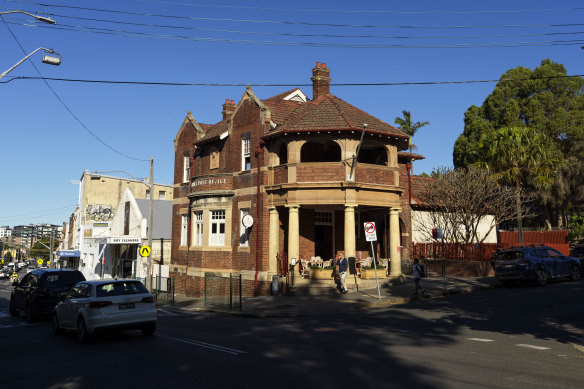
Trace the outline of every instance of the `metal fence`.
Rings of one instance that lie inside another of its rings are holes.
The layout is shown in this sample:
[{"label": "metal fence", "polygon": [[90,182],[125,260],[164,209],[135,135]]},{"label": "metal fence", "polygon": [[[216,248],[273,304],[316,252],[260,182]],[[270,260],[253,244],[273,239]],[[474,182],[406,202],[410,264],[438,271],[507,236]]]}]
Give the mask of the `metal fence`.
[{"label": "metal fence", "polygon": [[217,273],[205,273],[204,286],[205,306],[214,306],[231,309],[242,309],[242,279],[241,274],[234,275],[230,273],[228,277]]},{"label": "metal fence", "polygon": [[138,278],[153,295],[157,302],[168,302],[174,304],[175,288],[175,279],[170,277],[151,276],[151,277],[142,278]]}]

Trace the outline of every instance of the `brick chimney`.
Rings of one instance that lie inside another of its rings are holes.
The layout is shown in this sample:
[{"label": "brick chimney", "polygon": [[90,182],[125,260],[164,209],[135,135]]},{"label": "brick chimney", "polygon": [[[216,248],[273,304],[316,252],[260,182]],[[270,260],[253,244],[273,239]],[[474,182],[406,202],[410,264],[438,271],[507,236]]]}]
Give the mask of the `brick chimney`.
[{"label": "brick chimney", "polygon": [[225,102],[222,107],[223,107],[222,116],[223,114],[223,119],[225,119],[231,115],[235,110],[235,105],[234,100],[232,100],[226,99]]},{"label": "brick chimney", "polygon": [[316,100],[319,96],[329,94],[330,92],[330,84],[331,78],[329,77],[330,69],[327,68],[325,63],[316,62],[316,67],[312,69],[313,76],[311,79],[313,83],[313,100]]}]

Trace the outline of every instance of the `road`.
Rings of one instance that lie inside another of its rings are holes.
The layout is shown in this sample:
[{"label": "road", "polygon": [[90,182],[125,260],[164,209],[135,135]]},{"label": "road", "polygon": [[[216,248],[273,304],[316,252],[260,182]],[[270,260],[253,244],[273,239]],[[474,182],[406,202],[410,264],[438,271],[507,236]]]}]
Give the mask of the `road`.
[{"label": "road", "polygon": [[28,325],[22,318],[9,318],[7,284],[0,280],[0,346],[3,351],[0,387],[37,388],[90,388],[94,387],[179,388],[283,388],[293,387],[324,388],[525,388],[580,388],[584,379],[584,317],[581,303],[584,292],[584,282],[553,283],[544,288],[525,286],[488,290],[378,309],[302,317],[262,318],[228,317],[206,312],[184,314],[159,310],[159,329],[154,337],[144,339],[139,332],[126,332],[101,336],[87,345],[79,344],[73,334],[54,337],[48,321]]}]

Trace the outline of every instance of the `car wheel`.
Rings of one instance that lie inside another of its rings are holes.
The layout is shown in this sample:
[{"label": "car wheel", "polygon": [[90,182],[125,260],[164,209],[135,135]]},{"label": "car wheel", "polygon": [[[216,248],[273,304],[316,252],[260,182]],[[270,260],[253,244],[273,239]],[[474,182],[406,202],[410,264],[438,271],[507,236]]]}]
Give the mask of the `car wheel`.
[{"label": "car wheel", "polygon": [[52,317],[52,330],[54,335],[60,335],[62,332],[62,330],[59,325],[58,318],[56,312],[53,312]]},{"label": "car wheel", "polygon": [[16,309],[15,304],[13,299],[11,297],[9,311],[11,316],[15,317],[19,315],[19,311]]},{"label": "car wheel", "polygon": [[88,332],[83,318],[79,318],[77,325],[77,337],[79,341],[79,342],[84,343],[88,342],[90,338],[90,336]]},{"label": "car wheel", "polygon": [[36,315],[34,314],[33,309],[30,304],[28,304],[25,313],[25,319],[27,323],[34,323],[34,322],[36,319]]},{"label": "car wheel", "polygon": [[152,336],[156,330],[156,325],[155,323],[153,324],[146,325],[141,328],[141,333],[142,331],[143,336],[148,337],[148,336]]},{"label": "car wheel", "polygon": [[540,286],[546,286],[548,279],[547,273],[544,270],[540,269],[537,272],[537,284]]},{"label": "car wheel", "polygon": [[571,267],[570,275],[570,279],[573,281],[579,280],[580,278],[581,273],[579,267],[574,265],[574,266]]}]

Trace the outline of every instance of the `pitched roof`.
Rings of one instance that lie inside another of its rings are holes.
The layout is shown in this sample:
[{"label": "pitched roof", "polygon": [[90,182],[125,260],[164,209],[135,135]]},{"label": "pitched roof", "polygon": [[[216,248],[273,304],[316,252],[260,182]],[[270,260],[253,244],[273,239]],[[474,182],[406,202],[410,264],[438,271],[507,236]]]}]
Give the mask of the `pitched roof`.
[{"label": "pitched roof", "polygon": [[[153,239],[158,239],[162,238],[167,239],[172,239],[172,200],[153,200],[153,228],[152,235]],[[149,199],[135,199],[143,218],[144,218],[148,221],[149,217],[150,201]]]}]

